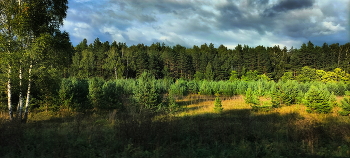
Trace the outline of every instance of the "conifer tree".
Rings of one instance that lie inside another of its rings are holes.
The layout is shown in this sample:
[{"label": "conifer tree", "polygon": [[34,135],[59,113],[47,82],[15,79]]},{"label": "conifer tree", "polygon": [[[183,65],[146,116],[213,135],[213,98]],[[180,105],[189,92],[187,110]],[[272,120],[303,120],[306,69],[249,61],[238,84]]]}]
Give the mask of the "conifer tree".
[{"label": "conifer tree", "polygon": [[151,74],[147,72],[143,72],[137,80],[137,84],[134,88],[134,98],[136,102],[139,106],[139,111],[140,113],[146,110],[156,111],[159,107],[162,102],[163,98],[159,88],[156,85],[155,81],[155,77]]},{"label": "conifer tree", "polygon": [[332,107],[334,99],[334,98],[331,97],[335,97],[325,88],[319,88],[313,85],[312,85],[305,95],[303,100],[304,104],[308,107],[307,112],[325,113],[329,113],[331,112],[333,107]]},{"label": "conifer tree", "polygon": [[214,111],[217,113],[221,113],[223,110],[222,105],[219,95],[220,94],[216,94],[216,97],[214,105]]},{"label": "conifer tree", "polygon": [[245,98],[245,102],[251,106],[253,107],[254,106],[260,105],[260,103],[259,96],[253,91],[251,87],[247,87],[249,88],[246,90]]},{"label": "conifer tree", "polygon": [[339,112],[340,115],[346,116],[350,114],[350,98],[346,98],[348,97],[344,98],[345,99],[341,100],[341,106],[342,110],[340,111]]}]

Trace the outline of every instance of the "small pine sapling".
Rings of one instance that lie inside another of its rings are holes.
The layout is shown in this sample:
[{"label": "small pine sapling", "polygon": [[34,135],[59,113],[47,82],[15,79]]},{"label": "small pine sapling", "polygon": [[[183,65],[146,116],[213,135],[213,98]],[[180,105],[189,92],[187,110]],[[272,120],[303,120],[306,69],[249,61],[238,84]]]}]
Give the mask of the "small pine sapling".
[{"label": "small pine sapling", "polygon": [[221,113],[223,110],[221,101],[218,94],[216,94],[216,97],[214,105],[214,111],[217,113]]}]

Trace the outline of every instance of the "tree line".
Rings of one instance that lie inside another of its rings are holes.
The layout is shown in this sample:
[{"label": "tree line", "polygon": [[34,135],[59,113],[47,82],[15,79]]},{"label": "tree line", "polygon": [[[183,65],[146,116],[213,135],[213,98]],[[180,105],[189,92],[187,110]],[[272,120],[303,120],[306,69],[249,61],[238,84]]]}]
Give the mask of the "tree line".
[{"label": "tree line", "polygon": [[327,71],[331,71],[336,68],[340,68],[346,72],[350,70],[349,64],[350,60],[350,43],[342,45],[337,43],[329,45],[325,43],[321,46],[316,46],[311,42],[305,43],[299,48],[293,48],[287,49],[287,47],[280,48],[279,46],[269,47],[262,46],[252,47],[238,44],[234,49],[229,49],[223,45],[216,48],[212,43],[199,46],[194,45],[191,49],[181,45],[167,46],[163,43],[154,43],[149,46],[143,44],[133,45],[129,47],[125,43],[109,42],[101,42],[98,37],[91,44],[85,39],[74,48],[71,65],[69,65],[69,76],[80,78],[101,77],[105,79],[132,78],[136,78],[145,71],[151,73],[158,79],[165,78],[182,79],[213,80],[229,80],[232,70],[236,72],[239,79],[250,71],[255,71],[259,74],[264,74],[277,82],[283,76],[285,72],[291,72],[293,76],[297,76],[302,70],[302,67],[308,66],[317,69]]}]

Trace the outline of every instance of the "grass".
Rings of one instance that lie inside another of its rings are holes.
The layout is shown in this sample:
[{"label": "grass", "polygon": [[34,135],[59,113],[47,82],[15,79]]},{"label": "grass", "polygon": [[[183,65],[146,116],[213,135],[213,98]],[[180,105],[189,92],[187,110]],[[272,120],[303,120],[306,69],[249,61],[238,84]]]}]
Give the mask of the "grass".
[{"label": "grass", "polygon": [[[0,157],[350,157],[350,118],[338,115],[336,107],[332,114],[310,114],[306,112],[306,107],[302,105],[296,105],[286,106],[266,112],[253,112],[250,106],[244,103],[243,96],[227,97],[221,97],[224,110],[219,115],[213,111],[215,96],[190,95],[176,101],[183,109],[176,114],[151,117],[147,113],[131,114],[123,112],[110,111],[105,113],[84,115],[79,113],[73,113],[69,111],[32,113],[27,124],[18,124],[7,121],[7,113],[0,113]],[[262,101],[268,101],[268,98],[261,98]]]}]

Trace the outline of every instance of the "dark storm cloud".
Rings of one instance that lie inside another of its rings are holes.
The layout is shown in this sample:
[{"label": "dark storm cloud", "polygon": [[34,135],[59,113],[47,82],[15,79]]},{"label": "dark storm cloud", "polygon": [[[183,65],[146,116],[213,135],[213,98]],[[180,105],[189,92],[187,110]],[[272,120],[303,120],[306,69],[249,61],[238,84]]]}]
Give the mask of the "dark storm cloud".
[{"label": "dark storm cloud", "polygon": [[126,42],[130,45],[139,43],[150,44],[154,42],[164,42],[171,45],[178,44],[189,46],[213,42],[217,47],[221,44],[225,44],[233,46],[238,43],[252,45],[269,45],[280,44],[290,46],[313,40],[317,42],[334,40],[335,41],[346,41],[345,36],[340,36],[339,32],[348,34],[348,0],[284,0],[219,0],[215,1],[197,0],[104,0],[97,1],[91,0],[71,0],[70,7],[64,28],[69,32],[74,40],[86,38],[92,42],[94,38],[98,37],[102,40],[116,40],[122,42]]},{"label": "dark storm cloud", "polygon": [[313,6],[314,2],[314,0],[282,0],[277,3],[278,4],[273,5],[273,7],[266,9],[263,14],[265,16],[271,17],[276,15],[277,14],[281,12],[286,12],[292,10],[308,8]]},{"label": "dark storm cloud", "polygon": [[255,30],[262,34],[270,28],[274,24],[274,20],[269,20],[261,16],[261,12],[264,11],[260,9],[265,6],[267,6],[266,5],[268,1],[260,1],[260,3],[248,1],[248,3],[247,4],[243,4],[235,3],[232,1],[225,5],[217,6],[217,9],[221,12],[220,16],[217,17],[218,27],[221,29],[229,30],[246,29],[250,29]]}]

